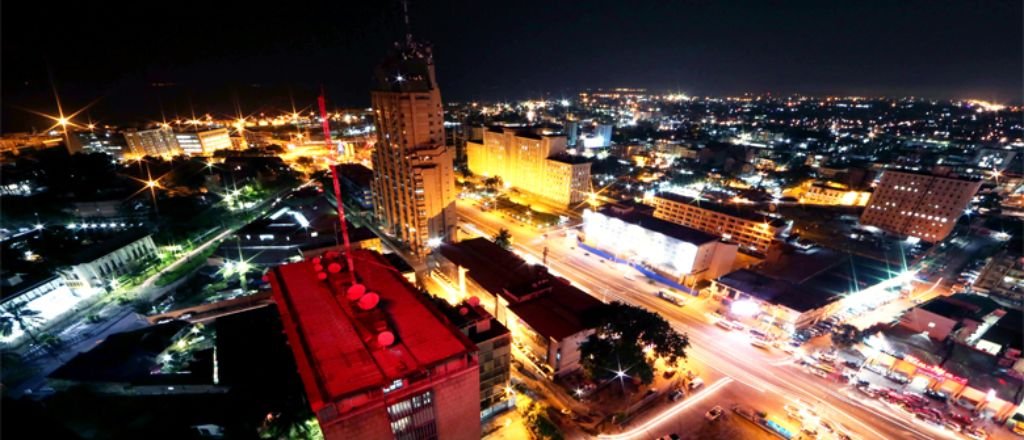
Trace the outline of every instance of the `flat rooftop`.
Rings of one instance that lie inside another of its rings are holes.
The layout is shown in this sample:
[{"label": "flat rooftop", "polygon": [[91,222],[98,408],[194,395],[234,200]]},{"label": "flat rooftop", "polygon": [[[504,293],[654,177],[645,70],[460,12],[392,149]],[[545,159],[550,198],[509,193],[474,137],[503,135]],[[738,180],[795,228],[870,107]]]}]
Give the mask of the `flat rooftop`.
[{"label": "flat rooftop", "polygon": [[467,276],[493,295],[501,295],[510,301],[509,309],[539,334],[559,340],[592,327],[591,317],[605,306],[602,302],[563,280],[550,274],[543,265],[531,265],[513,253],[484,238],[477,238],[453,244],[443,244],[440,249],[443,256],[450,261],[467,269]]},{"label": "flat rooftop", "polygon": [[549,157],[548,160],[569,164],[580,164],[589,163],[591,159],[581,156],[577,155],[563,154],[557,154]]},{"label": "flat rooftop", "polygon": [[88,263],[103,257],[121,248],[144,238],[150,235],[149,231],[142,228],[133,228],[117,234],[82,249],[73,255],[72,260],[75,264]]},{"label": "flat rooftop", "polygon": [[[351,285],[348,270],[330,273],[330,264],[346,265],[343,257],[329,255],[322,260],[313,259],[277,267],[270,272],[270,280],[298,368],[314,411],[318,411],[322,406],[352,395],[365,392],[379,392],[396,380],[423,373],[434,366],[452,359],[471,355],[476,349],[472,342],[450,324],[430,302],[379,254],[365,250],[352,251],[357,281],[380,298],[376,307],[366,310],[347,299],[346,292]],[[394,343],[386,347],[378,342],[378,335],[389,330],[394,336]],[[325,268],[326,280],[317,279],[317,264]]]},{"label": "flat rooftop", "polygon": [[806,312],[828,304],[849,292],[856,292],[869,288],[899,275],[901,270],[884,262],[823,247],[816,247],[809,250],[792,249],[773,261],[767,261],[753,268],[740,270],[721,277],[718,282],[768,302],[785,306],[799,312]]},{"label": "flat rooftop", "polygon": [[673,193],[659,192],[655,197],[680,203],[687,204],[746,220],[762,222],[767,220],[772,227],[781,227],[785,225],[785,220],[760,213],[754,206],[721,204],[713,202],[701,200]]},{"label": "flat rooftop", "polygon": [[598,212],[607,216],[619,219],[626,223],[636,225],[648,230],[654,231],[666,236],[699,246],[706,243],[718,241],[719,237],[691,228],[656,218],[648,214],[643,213],[633,209],[618,209],[612,206],[606,206],[601,209]]}]

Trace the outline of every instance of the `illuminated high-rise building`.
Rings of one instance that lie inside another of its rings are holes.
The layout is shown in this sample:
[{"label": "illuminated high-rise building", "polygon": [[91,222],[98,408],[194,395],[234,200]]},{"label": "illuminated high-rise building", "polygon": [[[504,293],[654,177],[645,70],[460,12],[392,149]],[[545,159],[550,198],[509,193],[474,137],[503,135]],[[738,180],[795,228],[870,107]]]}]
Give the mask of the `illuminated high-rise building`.
[{"label": "illuminated high-rise building", "polygon": [[137,157],[148,156],[175,156],[182,153],[174,132],[169,128],[162,127],[153,129],[143,130],[137,130],[129,129],[123,133],[130,154]]},{"label": "illuminated high-rise building", "polygon": [[228,130],[225,128],[219,128],[203,131],[192,131],[176,133],[177,141],[182,151],[188,155],[212,155],[214,151],[232,148],[232,144]]},{"label": "illuminated high-rise building", "polygon": [[889,233],[911,237],[916,237],[927,242],[937,242],[943,240],[951,233],[959,218],[981,186],[981,181],[898,170],[886,170],[871,197],[860,219],[861,224],[875,226]]},{"label": "illuminated high-rise building", "polygon": [[376,69],[371,97],[378,139],[372,158],[374,174],[373,188],[375,213],[386,231],[403,241],[415,254],[424,255],[428,252],[427,242],[434,240],[453,240],[457,222],[454,203],[456,198],[453,163],[453,152],[445,144],[441,96],[436,80],[431,48],[407,36],[406,41],[398,44]]}]

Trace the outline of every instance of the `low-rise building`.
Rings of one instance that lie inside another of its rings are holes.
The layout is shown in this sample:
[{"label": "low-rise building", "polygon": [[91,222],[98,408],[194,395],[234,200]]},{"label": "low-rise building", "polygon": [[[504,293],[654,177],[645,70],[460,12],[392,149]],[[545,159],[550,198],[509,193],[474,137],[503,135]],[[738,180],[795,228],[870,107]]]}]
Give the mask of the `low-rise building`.
[{"label": "low-rise building", "polygon": [[671,193],[659,193],[653,199],[655,210],[653,217],[716,235],[726,240],[740,244],[740,250],[762,254],[766,253],[780,235],[787,227],[787,222],[780,218],[760,213],[745,206],[717,204]]},{"label": "low-rise building", "polygon": [[618,260],[624,260],[641,270],[650,270],[684,289],[686,285],[694,285],[697,281],[715,279],[730,272],[736,256],[737,244],[722,242],[717,236],[656,218],[641,212],[635,207],[609,205],[597,211],[585,210],[583,216],[582,241],[584,245],[594,247],[610,253]]},{"label": "low-rise building", "polygon": [[1020,243],[1010,243],[1008,248],[1002,250],[988,259],[973,285],[972,290],[988,294],[996,300],[1018,308],[1024,307],[1024,256],[1021,252]]},{"label": "low-rise building", "polygon": [[[36,312],[36,319],[27,321],[32,330],[38,331],[47,327],[52,323],[79,309],[85,302],[94,298],[98,290],[91,290],[78,293],[71,291],[64,279],[58,276],[51,276],[40,279],[23,279],[19,274],[14,274],[4,279],[4,283],[0,291],[0,314],[11,313],[18,310],[28,310]],[[0,337],[0,342],[11,343],[19,341],[26,335],[20,323],[15,323],[10,335]]]},{"label": "low-rise building", "polygon": [[805,204],[852,206],[865,206],[872,194],[866,191],[855,191],[843,184],[829,181],[822,182],[818,181],[808,181],[801,185],[803,190],[799,197],[799,202]]},{"label": "low-rise building", "polygon": [[372,191],[373,175],[372,170],[360,164],[337,164],[336,168],[340,181],[340,188],[349,204],[353,204],[364,210],[373,212],[373,195]]},{"label": "low-rise building", "polygon": [[437,299],[439,308],[458,329],[477,345],[480,373],[481,419],[485,419],[512,406],[514,402],[510,397],[508,390],[511,377],[512,340],[510,331],[488,312],[476,301],[465,301],[453,307],[441,299]]},{"label": "low-rise building", "polygon": [[[723,302],[730,305],[732,313],[751,315],[787,334],[809,327],[840,311],[862,312],[899,297],[901,288],[913,279],[913,272],[893,270],[892,266],[884,262],[820,247],[804,250],[786,247],[779,255],[769,255],[768,259],[753,268],[735,271],[717,279],[710,290],[724,297]],[[741,301],[743,306],[731,307]]]},{"label": "low-rise building", "polygon": [[595,332],[595,316],[605,305],[563,279],[550,274],[545,266],[529,264],[518,256],[481,237],[453,244],[443,244],[439,247],[437,270],[448,279],[460,297],[476,296],[484,307],[504,325],[511,330],[515,341],[521,344],[528,355],[549,372],[559,376],[580,369],[580,344]]},{"label": "low-rise building", "polygon": [[77,292],[110,287],[118,277],[133,274],[137,270],[157,258],[157,249],[150,233],[140,228],[125,231],[85,248],[72,256],[73,265],[62,271],[61,275],[69,287]]},{"label": "low-rise building", "polygon": [[[213,255],[224,262],[244,261],[251,266],[265,268],[296,261],[340,248],[342,241],[337,212],[327,198],[319,196],[309,197],[290,196],[277,209],[239,229],[219,246]],[[366,227],[356,227],[346,220],[350,242],[354,248],[381,251],[381,240]]]}]

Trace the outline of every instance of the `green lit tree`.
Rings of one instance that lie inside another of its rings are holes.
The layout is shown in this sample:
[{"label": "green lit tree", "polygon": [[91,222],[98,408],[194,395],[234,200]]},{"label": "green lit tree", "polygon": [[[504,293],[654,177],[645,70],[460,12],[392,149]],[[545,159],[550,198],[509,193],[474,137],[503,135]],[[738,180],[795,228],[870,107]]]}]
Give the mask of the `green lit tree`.
[{"label": "green lit tree", "polygon": [[[619,302],[614,302],[608,305],[600,317],[596,332],[581,344],[582,364],[587,375],[595,379],[609,379],[621,374],[635,377],[645,384],[650,384],[654,378],[654,358],[663,357],[670,363],[675,363],[680,358],[685,358],[689,342],[687,335],[678,333],[662,316],[645,309]],[[645,356],[644,348],[649,346],[653,349],[652,356]]]}]

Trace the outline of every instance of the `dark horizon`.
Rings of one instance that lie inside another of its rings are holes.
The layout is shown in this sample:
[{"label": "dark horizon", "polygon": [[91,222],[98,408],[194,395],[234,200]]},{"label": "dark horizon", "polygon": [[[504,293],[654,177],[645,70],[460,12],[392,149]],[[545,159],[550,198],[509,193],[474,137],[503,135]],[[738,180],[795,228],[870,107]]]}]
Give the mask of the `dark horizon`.
[{"label": "dark horizon", "polygon": [[[473,2],[454,0],[442,3],[413,2],[410,6],[413,35],[434,44],[438,79],[445,102],[476,100],[488,101],[570,96],[587,88],[636,87],[656,91],[677,91],[699,96],[734,96],[744,93],[790,95],[920,96],[936,99],[976,99],[1021,104],[1022,31],[1020,3],[853,2],[824,5],[815,2],[757,3],[696,1],[670,5],[604,3],[586,6],[532,2],[490,11]],[[338,108],[367,107],[373,67],[404,33],[397,0],[375,4],[330,4],[288,9],[249,9],[242,5],[188,5],[169,9],[153,5],[71,4],[54,13],[41,4],[4,5],[2,132],[46,128],[45,120],[22,109],[56,113],[49,77],[53,77],[67,113],[99,100],[75,121],[128,122],[188,116],[192,107],[198,113],[235,114],[236,104],[244,114],[290,109],[289,91],[298,110],[312,106],[320,84],[326,87],[330,104]]]}]

